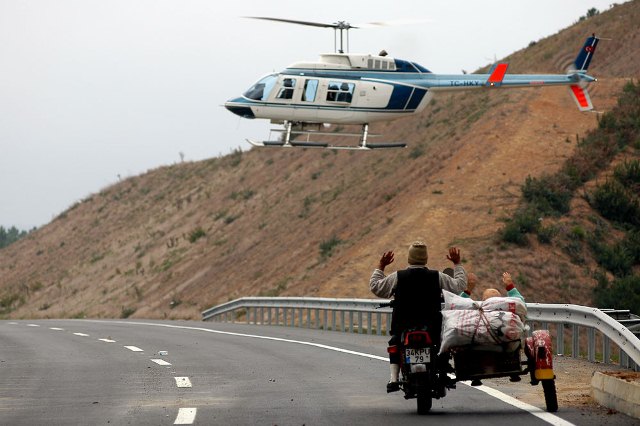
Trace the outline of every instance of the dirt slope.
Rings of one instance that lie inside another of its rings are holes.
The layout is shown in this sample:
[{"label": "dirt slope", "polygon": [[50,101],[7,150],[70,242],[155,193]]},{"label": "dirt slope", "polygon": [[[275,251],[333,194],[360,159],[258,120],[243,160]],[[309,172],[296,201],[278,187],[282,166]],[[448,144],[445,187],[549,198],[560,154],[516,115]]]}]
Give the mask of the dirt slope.
[{"label": "dirt slope", "polygon": [[[597,125],[597,114],[579,113],[565,87],[451,94],[437,97],[420,116],[375,126],[374,131],[409,143],[409,149],[383,152],[333,152],[317,150],[252,150],[205,161],[163,167],[124,181],[93,194],[23,240],[0,251],[0,315],[11,317],[108,317],[199,318],[201,310],[230,299],[250,295],[296,295],[342,297],[370,297],[367,280],[381,252],[392,249],[398,252],[395,268],[403,268],[407,244],[420,237],[429,243],[431,267],[446,267],[445,250],[453,243],[462,249],[466,267],[481,276],[481,289],[496,281],[501,270],[510,270],[520,281],[529,301],[589,303],[593,284],[588,265],[574,265],[560,249],[549,247],[516,248],[498,243],[496,236],[505,216],[516,208],[523,179],[557,170],[576,147],[576,138]],[[598,110],[609,110],[627,78],[639,78],[640,49],[640,1],[624,4],[545,39],[509,57],[510,72],[564,72],[586,36],[593,32],[614,39],[600,44],[590,71],[600,80],[589,88]]]}]

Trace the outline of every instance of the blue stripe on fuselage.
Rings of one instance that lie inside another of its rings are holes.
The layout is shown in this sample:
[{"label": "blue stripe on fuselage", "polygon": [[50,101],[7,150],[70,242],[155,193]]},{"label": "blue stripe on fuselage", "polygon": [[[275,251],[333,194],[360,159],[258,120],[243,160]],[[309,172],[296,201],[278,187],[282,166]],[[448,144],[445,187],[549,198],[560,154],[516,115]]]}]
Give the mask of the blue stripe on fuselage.
[{"label": "blue stripe on fuselage", "polygon": [[405,109],[409,100],[409,98],[412,94],[414,89],[411,87],[399,85],[394,85],[394,88],[391,97],[387,106],[385,109],[393,109],[391,110]]}]

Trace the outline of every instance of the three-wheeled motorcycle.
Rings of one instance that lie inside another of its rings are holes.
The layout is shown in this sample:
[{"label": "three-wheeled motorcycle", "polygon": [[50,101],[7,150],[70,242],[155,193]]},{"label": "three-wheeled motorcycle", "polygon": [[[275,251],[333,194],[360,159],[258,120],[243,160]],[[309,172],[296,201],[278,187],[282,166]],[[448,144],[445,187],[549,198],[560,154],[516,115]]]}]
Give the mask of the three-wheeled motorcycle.
[{"label": "three-wheeled motorcycle", "polygon": [[[439,346],[432,341],[428,330],[424,328],[407,330],[402,333],[400,345],[389,347],[389,352],[401,351],[400,385],[406,399],[417,398],[417,414],[426,414],[432,408],[432,399],[445,397],[447,389],[453,389],[458,381],[472,381],[472,385],[480,384],[481,379],[504,377],[510,377],[512,381],[519,381],[521,375],[529,374],[531,385],[542,384],[547,411],[556,412],[558,407],[553,368],[553,354],[550,336],[548,330],[537,330],[525,339],[524,348],[520,340],[494,345],[469,345],[452,348],[446,353],[438,355]],[[453,367],[448,361],[453,358]]]}]

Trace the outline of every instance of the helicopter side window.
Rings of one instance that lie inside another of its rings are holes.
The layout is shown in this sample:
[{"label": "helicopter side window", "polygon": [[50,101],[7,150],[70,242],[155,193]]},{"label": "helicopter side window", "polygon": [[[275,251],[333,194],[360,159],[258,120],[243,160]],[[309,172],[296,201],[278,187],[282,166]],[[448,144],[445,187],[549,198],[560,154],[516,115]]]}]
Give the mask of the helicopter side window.
[{"label": "helicopter side window", "polygon": [[292,78],[285,78],[283,81],[283,86],[278,93],[277,98],[280,99],[292,99],[296,82],[296,79]]},{"label": "helicopter side window", "polygon": [[254,100],[259,100],[263,101],[267,99],[277,79],[277,75],[270,75],[265,77],[260,80],[242,95],[248,98]]},{"label": "helicopter side window", "polygon": [[327,93],[327,101],[336,102],[351,103],[355,87],[355,83],[337,82],[333,81],[329,83]]},{"label": "helicopter side window", "polygon": [[314,102],[316,96],[319,80],[313,79],[307,79],[305,82],[303,95],[302,96],[302,101],[309,102]]}]

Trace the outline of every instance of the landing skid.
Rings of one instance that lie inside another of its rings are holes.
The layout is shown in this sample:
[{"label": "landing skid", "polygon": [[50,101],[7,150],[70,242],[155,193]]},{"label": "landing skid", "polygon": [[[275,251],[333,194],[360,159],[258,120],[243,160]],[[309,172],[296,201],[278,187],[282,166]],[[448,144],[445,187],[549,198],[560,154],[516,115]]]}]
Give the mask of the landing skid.
[{"label": "landing skid", "polygon": [[[405,148],[407,144],[402,142],[372,143],[367,142],[367,137],[376,137],[380,135],[370,135],[368,132],[368,124],[364,124],[362,128],[362,133],[328,132],[324,132],[309,130],[292,130],[292,122],[285,122],[285,129],[272,129],[272,132],[277,132],[285,134],[282,140],[277,140],[259,141],[251,139],[246,139],[249,144],[256,147],[298,148],[320,148],[338,150],[361,150],[384,149]],[[333,145],[326,142],[315,142],[308,139],[312,136],[337,136],[360,137],[358,146],[350,145]],[[291,140],[291,135],[306,135],[306,140]]]}]

